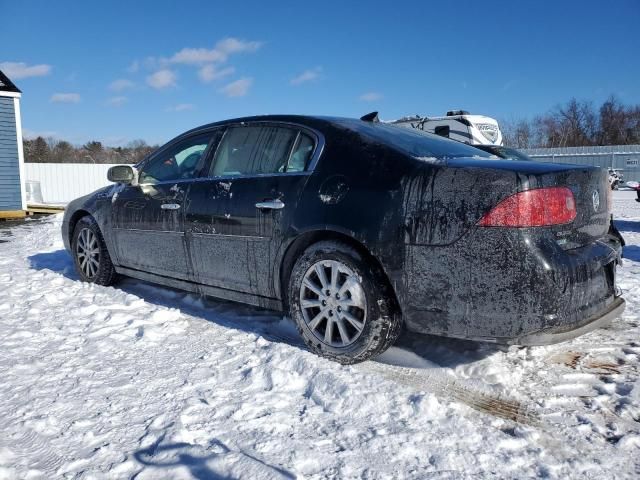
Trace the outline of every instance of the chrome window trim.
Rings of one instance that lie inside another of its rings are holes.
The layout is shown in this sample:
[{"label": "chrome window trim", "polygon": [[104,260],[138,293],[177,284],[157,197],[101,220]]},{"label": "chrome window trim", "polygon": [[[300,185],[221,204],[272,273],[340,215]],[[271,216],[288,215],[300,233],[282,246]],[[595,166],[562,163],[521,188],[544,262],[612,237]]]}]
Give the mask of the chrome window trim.
[{"label": "chrome window trim", "polygon": [[235,240],[238,239],[245,239],[251,241],[267,241],[271,240],[271,237],[262,236],[254,235],[237,235],[229,234],[209,233],[189,231],[188,235],[196,237],[212,237],[227,238]]},{"label": "chrome window trim", "polygon": [[112,227],[112,230],[117,231],[131,232],[135,233],[150,234],[171,234],[177,236],[181,236],[181,237],[185,236],[185,231],[171,231],[163,230],[141,229],[130,228],[116,227]]}]

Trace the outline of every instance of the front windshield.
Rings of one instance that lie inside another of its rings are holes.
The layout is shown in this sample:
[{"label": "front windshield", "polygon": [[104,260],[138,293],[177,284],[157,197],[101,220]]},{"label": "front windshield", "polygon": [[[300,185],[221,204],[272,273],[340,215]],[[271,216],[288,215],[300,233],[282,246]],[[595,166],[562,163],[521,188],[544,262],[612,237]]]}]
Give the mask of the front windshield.
[{"label": "front windshield", "polygon": [[385,123],[345,120],[337,122],[348,128],[357,132],[364,137],[392,146],[416,158],[435,158],[441,160],[450,158],[471,157],[491,158],[491,155],[465,144],[447,139],[415,129],[384,124]]}]

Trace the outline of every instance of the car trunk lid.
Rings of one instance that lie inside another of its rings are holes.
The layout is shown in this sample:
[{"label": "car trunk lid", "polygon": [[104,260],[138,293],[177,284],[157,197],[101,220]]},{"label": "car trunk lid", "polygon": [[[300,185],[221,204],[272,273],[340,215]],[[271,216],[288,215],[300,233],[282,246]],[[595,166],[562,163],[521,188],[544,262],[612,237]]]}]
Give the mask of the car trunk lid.
[{"label": "car trunk lid", "polygon": [[576,248],[590,244],[606,235],[610,227],[611,205],[611,197],[609,184],[606,170],[596,167],[584,167],[580,168],[569,168],[565,170],[547,173],[542,176],[542,183],[546,186],[561,186],[569,188],[573,192],[576,209],[576,217],[570,224],[551,226],[559,246],[564,249]]}]

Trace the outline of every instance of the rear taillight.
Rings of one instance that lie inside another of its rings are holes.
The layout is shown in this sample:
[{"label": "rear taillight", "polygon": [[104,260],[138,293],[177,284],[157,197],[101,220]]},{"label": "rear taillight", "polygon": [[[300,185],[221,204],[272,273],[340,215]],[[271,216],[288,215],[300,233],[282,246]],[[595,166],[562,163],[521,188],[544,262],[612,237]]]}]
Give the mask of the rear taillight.
[{"label": "rear taillight", "polygon": [[573,193],[568,187],[550,187],[524,191],[510,196],[503,200],[488,213],[478,222],[478,226],[489,227],[527,227],[546,226],[570,223],[576,218],[576,208]]}]

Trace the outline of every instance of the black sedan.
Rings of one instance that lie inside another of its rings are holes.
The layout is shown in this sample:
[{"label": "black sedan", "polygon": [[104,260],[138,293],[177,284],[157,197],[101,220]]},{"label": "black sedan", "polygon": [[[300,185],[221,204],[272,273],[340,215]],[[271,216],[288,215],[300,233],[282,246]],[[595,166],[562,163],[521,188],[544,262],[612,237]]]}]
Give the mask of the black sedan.
[{"label": "black sedan", "polygon": [[606,171],[590,167],[498,160],[475,148],[440,137],[376,122],[374,115],[351,119],[283,115],[243,118],[206,125],[187,132],[166,144],[137,166],[112,166],[108,178],[116,183],[68,204],[61,232],[82,280],[108,286],[124,275],[176,288],[273,309],[288,310],[310,350],[343,363],[359,362],[379,354],[393,344],[403,327],[416,332],[502,343],[530,345],[558,342],[605,324],[621,313],[625,306],[614,283],[621,248],[617,238],[608,234],[610,205]]}]

